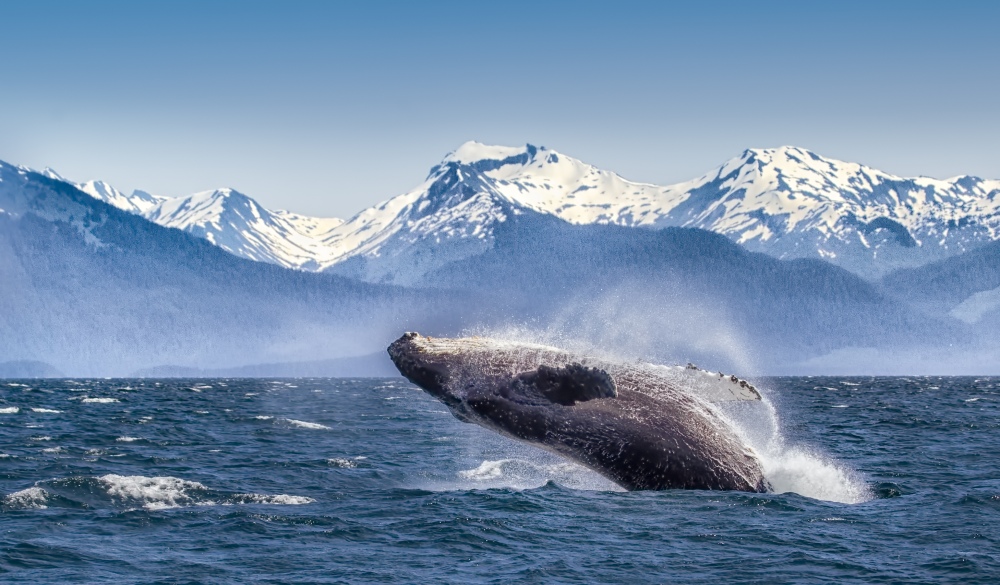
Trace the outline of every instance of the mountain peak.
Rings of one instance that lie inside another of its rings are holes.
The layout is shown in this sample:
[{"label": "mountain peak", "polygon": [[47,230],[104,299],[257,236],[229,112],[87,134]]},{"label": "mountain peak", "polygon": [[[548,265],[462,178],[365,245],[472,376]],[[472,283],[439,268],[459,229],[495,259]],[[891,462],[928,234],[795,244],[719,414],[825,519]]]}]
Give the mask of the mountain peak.
[{"label": "mountain peak", "polygon": [[537,147],[528,143],[522,147],[512,147],[493,145],[489,145],[474,141],[467,141],[443,159],[441,164],[453,162],[465,165],[472,165],[484,161],[504,161],[510,159],[524,158],[528,160],[534,157],[539,150],[546,151],[546,147]]},{"label": "mountain peak", "polygon": [[40,174],[49,178],[65,182],[66,180],[57,172],[53,169],[49,167],[45,167],[40,173]]}]

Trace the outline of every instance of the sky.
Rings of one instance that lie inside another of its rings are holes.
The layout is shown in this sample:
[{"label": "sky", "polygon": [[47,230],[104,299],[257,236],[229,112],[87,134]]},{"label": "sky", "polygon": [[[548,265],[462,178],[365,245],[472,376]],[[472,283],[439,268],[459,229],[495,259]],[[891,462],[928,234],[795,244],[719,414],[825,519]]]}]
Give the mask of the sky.
[{"label": "sky", "polygon": [[636,181],[667,184],[694,178],[752,147],[793,145],[901,175],[1000,177],[1000,43],[995,42],[1000,3],[844,2],[281,2],[73,2],[0,0],[5,22],[0,42],[4,63],[0,97],[0,160],[41,169],[49,166],[72,180],[104,179],[126,193],[136,188],[171,197],[219,187],[233,187],[269,207],[318,216],[346,217],[418,185],[436,162],[467,140],[506,145],[540,144]]}]

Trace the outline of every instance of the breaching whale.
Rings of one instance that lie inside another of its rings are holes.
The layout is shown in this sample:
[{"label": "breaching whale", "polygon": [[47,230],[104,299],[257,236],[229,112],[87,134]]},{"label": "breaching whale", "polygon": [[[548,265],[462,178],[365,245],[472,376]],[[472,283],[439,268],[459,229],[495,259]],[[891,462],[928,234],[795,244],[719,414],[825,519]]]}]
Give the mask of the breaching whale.
[{"label": "breaching whale", "polygon": [[458,420],[475,423],[509,437],[537,445],[589,467],[628,490],[699,489],[762,492],[769,489],[758,459],[714,408],[712,402],[761,399],[756,389],[744,380],[687,366],[668,367],[641,363],[616,363],[574,354],[548,346],[508,342],[478,337],[447,339],[407,333],[387,347],[391,359],[405,377],[444,403]]}]

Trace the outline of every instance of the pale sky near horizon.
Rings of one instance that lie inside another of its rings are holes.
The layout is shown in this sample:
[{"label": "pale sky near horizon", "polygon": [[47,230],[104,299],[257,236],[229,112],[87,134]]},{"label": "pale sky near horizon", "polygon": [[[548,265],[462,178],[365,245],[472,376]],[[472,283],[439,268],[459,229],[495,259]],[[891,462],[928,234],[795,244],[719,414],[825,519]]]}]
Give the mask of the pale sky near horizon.
[{"label": "pale sky near horizon", "polygon": [[1000,44],[995,42],[1000,3],[850,2],[559,3],[383,2],[348,3],[290,2],[0,2],[7,23],[0,38],[6,69],[0,99],[0,159],[37,168],[49,166],[73,180],[104,179],[127,193],[136,188],[172,197],[223,186],[236,188],[269,207],[313,215],[345,217],[420,184],[430,167],[466,140],[508,145],[540,144],[638,181],[666,184],[694,178],[748,148],[791,144],[900,175],[945,177],[967,174],[1000,179]]}]

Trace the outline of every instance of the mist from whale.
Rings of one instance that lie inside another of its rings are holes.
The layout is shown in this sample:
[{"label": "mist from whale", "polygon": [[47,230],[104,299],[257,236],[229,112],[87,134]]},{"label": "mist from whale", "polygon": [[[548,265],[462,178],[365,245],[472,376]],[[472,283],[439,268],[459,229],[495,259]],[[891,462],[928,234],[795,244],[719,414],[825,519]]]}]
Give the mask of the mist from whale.
[{"label": "mist from whale", "polygon": [[703,489],[760,492],[769,490],[760,460],[712,403],[761,400],[758,391],[743,379],[688,367],[669,367],[638,363],[616,363],[574,354],[542,345],[505,342],[483,338],[443,339],[407,333],[387,348],[392,360],[403,375],[445,404],[459,420],[475,423],[499,433],[552,451],[590,468],[627,489]]}]

